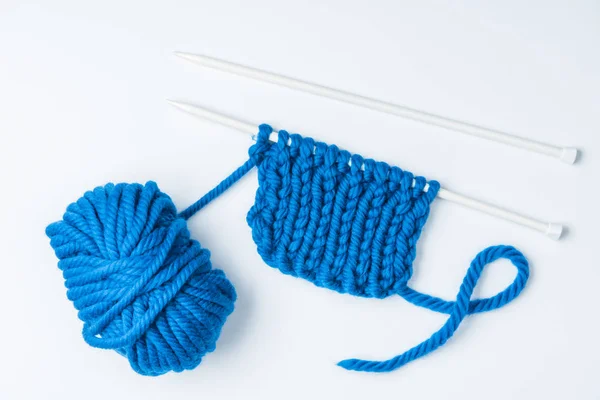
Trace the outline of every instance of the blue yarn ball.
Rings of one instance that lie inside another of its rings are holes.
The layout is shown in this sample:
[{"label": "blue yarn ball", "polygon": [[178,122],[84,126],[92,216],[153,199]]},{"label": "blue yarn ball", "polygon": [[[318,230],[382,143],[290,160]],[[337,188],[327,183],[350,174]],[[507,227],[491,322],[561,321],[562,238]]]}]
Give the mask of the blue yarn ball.
[{"label": "blue yarn ball", "polygon": [[145,184],[108,184],[90,191],[68,207],[63,219],[48,226],[46,232],[59,261],[58,266],[63,272],[68,297],[79,312],[78,316],[84,322],[83,337],[93,347],[115,350],[127,358],[134,370],[143,375],[160,375],[170,371],[178,372],[196,367],[206,353],[213,351],[226,318],[233,311],[236,292],[221,270],[212,269],[209,251],[191,238],[185,220],[179,216],[171,199],[152,182]]}]

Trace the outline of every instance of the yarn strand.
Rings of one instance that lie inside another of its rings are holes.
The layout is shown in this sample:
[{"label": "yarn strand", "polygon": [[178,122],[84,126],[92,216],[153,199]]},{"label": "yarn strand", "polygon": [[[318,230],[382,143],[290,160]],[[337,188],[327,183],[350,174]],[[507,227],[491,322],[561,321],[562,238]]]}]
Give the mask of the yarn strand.
[{"label": "yarn strand", "polygon": [[[428,339],[416,346],[397,356],[385,361],[370,361],[358,359],[349,359],[341,361],[337,364],[348,370],[372,372],[387,372],[395,370],[412,361],[427,355],[446,343],[453,336],[463,319],[469,314],[497,309],[512,301],[523,289],[528,279],[529,273],[528,263],[522,253],[510,246],[491,246],[478,254],[472,262],[469,268],[454,302],[449,302],[409,289],[398,293],[412,303],[435,311],[448,312],[450,316],[444,325]],[[504,290],[496,295],[486,299],[470,300],[471,296],[484,268],[490,263],[501,258],[509,259],[517,269],[517,275],[512,283]]]},{"label": "yarn strand", "polygon": [[256,165],[256,159],[252,157],[237,169],[235,171],[202,197],[179,214],[180,217],[186,220],[198,212],[213,200],[217,198],[244,176]]}]

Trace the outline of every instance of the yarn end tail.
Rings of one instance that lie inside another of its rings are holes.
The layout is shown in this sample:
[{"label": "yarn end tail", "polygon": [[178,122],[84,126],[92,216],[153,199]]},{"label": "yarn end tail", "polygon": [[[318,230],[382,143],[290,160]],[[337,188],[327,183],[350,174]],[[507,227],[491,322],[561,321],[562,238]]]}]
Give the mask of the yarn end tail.
[{"label": "yarn end tail", "polygon": [[341,367],[347,370],[356,370],[356,363],[360,360],[354,359],[348,359],[340,361],[337,364],[337,366]]},{"label": "yarn end tail", "polygon": [[351,371],[374,372],[388,372],[392,370],[399,368],[393,363],[394,359],[387,361],[383,362],[373,361],[369,361],[358,359],[347,359],[341,361],[337,363],[338,366]]}]

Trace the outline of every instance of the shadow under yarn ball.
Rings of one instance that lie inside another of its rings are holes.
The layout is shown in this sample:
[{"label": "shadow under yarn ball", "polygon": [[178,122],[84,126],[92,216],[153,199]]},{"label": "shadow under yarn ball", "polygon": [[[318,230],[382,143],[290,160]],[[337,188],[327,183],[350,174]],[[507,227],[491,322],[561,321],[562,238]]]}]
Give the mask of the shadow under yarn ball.
[{"label": "shadow under yarn ball", "polygon": [[113,349],[127,358],[135,371],[145,375],[160,375],[170,371],[180,371],[196,367],[206,353],[213,351],[226,318],[233,310],[237,292],[221,270],[212,269],[209,251],[191,238],[185,220],[179,216],[170,197],[159,190],[154,182],[143,184],[108,184],[88,192],[76,202],[69,206],[61,221],[49,225],[46,231],[59,262],[58,266],[63,272],[68,297],[79,312],[78,316],[84,322],[83,337],[88,344],[98,348]]}]

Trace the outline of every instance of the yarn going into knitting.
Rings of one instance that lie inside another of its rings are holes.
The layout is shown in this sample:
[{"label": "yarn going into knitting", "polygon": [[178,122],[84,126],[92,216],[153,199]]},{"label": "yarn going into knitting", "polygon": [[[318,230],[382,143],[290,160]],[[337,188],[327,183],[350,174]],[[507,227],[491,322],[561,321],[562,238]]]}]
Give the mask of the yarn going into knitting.
[{"label": "yarn going into knitting", "polygon": [[[455,300],[448,301],[413,290],[408,286],[416,253],[416,245],[440,185],[385,163],[367,159],[296,134],[280,131],[277,144],[270,142],[271,126],[261,125],[254,145],[250,148],[248,161],[194,204],[178,214],[170,198],[159,190],[155,183],[106,185],[89,192],[68,207],[62,221],[51,224],[47,230],[64,276],[68,297],[79,312],[78,316],[84,322],[83,337],[90,346],[114,350],[127,357],[134,370],[147,376],[195,368],[206,353],[213,351],[225,320],[233,310],[236,292],[223,272],[212,268],[208,251],[191,238],[185,221],[230,187],[255,166],[258,170],[258,189],[247,219],[259,254],[266,264],[286,274],[306,279],[318,286],[358,296],[381,298],[397,295],[418,306],[449,315],[447,322],[428,339],[403,353],[386,361],[344,360],[337,365],[350,370],[381,372],[390,371],[427,354],[446,343],[467,315],[500,308],[518,296],[526,284],[529,274],[528,262],[520,252],[511,246],[492,246],[481,251],[472,261]],[[518,271],[515,280],[505,289],[491,298],[470,299],[485,266],[500,258],[509,259]]]}]

